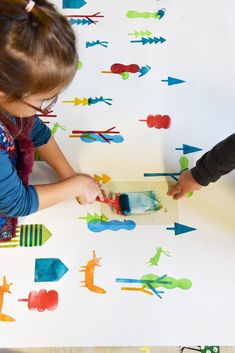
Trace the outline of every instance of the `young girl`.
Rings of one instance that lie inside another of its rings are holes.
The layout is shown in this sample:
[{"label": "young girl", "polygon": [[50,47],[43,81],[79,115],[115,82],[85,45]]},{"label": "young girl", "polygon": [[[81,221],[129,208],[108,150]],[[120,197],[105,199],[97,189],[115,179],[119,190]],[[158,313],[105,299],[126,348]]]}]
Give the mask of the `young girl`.
[{"label": "young girl", "polygon": [[196,162],[196,166],[189,170],[183,172],[178,181],[174,186],[168,193],[169,196],[173,196],[173,198],[177,200],[183,197],[187,192],[198,190],[202,188],[202,186],[207,186],[211,182],[215,182],[222,176],[230,172],[235,169],[235,134],[233,134],[227,138],[219,143],[206,153]]},{"label": "young girl", "polygon": [[[78,60],[76,49],[75,36],[67,20],[57,11],[53,5],[44,0],[0,0],[0,7],[0,156],[0,241],[6,241],[14,237],[18,216],[24,216],[56,204],[72,197],[76,197],[81,204],[92,203],[98,196],[102,201],[102,195],[99,187],[92,178],[87,175],[76,173],[66,159],[51,135],[50,130],[36,115],[37,110],[45,115],[51,111],[57,99],[58,94],[68,85],[75,75]],[[32,169],[35,150],[43,160],[51,166],[60,178],[59,182],[43,185],[28,185],[28,179]]]}]

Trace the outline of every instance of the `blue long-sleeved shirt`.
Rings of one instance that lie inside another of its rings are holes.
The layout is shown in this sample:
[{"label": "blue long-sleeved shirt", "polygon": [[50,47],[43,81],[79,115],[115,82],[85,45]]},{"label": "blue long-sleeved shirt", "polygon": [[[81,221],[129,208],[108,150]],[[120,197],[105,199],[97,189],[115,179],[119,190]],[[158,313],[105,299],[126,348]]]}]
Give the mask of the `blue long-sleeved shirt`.
[{"label": "blue long-sleeved shirt", "polygon": [[[0,214],[4,214],[13,217],[24,216],[28,215],[37,211],[39,205],[37,193],[34,187],[30,185],[25,187],[22,182],[17,173],[16,169],[9,158],[8,153],[0,149]],[[32,141],[35,147],[39,147],[47,143],[51,136],[51,132],[49,128],[37,117],[35,117],[35,121],[32,130],[31,135]],[[0,133],[0,142],[2,137]],[[1,126],[0,131],[1,132]]]}]

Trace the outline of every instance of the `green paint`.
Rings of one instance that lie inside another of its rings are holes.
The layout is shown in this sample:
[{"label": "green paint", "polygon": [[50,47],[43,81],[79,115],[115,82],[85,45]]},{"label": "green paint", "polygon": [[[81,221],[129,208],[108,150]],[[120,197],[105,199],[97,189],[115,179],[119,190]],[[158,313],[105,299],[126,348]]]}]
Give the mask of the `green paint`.
[{"label": "green paint", "polygon": [[136,38],[141,37],[150,37],[152,34],[152,32],[151,32],[147,30],[148,31],[136,31],[132,33],[127,34],[130,35],[132,35],[136,37]]},{"label": "green paint", "polygon": [[[189,159],[185,156],[181,156],[179,161],[180,165],[181,171],[186,170],[188,170],[189,163]],[[193,194],[193,192],[189,192],[186,194],[186,198],[187,196],[188,198],[192,196]]]},{"label": "green paint", "polygon": [[123,72],[121,75],[123,80],[127,80],[129,77],[129,72]]},{"label": "green paint", "polygon": [[54,123],[53,128],[52,126],[51,132],[52,136],[55,136],[56,133],[59,128],[60,128],[60,129],[65,131],[67,129],[63,126],[62,126],[58,123]]},{"label": "green paint", "polygon": [[170,254],[162,249],[162,247],[158,247],[157,246],[155,255],[151,258],[150,259],[148,263],[149,265],[154,266],[154,265],[157,266],[161,256],[161,254],[163,254],[169,257],[170,257]]},{"label": "green paint", "polygon": [[180,165],[181,169],[181,171],[184,170],[188,169],[189,163],[189,161],[187,157],[185,156],[181,156],[179,160]]},{"label": "green paint", "polygon": [[129,18],[156,18],[160,19],[162,17],[156,12],[140,12],[133,10],[131,10],[127,12],[126,15]]},{"label": "green paint", "polygon": [[77,70],[81,70],[83,66],[83,63],[80,61],[78,61],[77,66]]},{"label": "green paint", "polygon": [[79,219],[86,220],[87,224],[88,224],[93,221],[94,222],[103,221],[101,222],[106,222],[110,219],[104,214],[102,214],[100,215],[96,213],[93,214],[95,215],[93,215],[89,213],[88,212],[86,217],[79,217]]},{"label": "green paint", "polygon": [[[163,287],[169,289],[179,288],[184,290],[189,289],[192,287],[192,282],[188,279],[178,279],[180,280],[175,279],[172,277],[165,277],[164,280],[170,282],[170,284],[164,284],[156,282],[155,283],[151,283],[154,288]],[[155,281],[160,277],[154,274],[146,274],[141,277],[141,280],[148,280]],[[143,287],[148,287],[148,285],[143,283]]]}]

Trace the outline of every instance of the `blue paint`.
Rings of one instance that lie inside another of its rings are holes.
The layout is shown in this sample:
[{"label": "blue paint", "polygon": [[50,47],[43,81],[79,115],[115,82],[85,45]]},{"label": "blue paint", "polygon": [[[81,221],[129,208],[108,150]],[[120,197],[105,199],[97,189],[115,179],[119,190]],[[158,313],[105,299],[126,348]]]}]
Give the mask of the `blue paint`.
[{"label": "blue paint", "polygon": [[64,275],[68,270],[68,269],[59,258],[43,258],[41,259],[36,259],[35,262],[35,274],[34,281],[37,282],[44,282],[59,281]]},{"label": "blue paint", "polygon": [[106,222],[100,220],[98,221],[92,221],[89,223],[88,224],[88,229],[93,232],[101,232],[106,230],[117,231],[124,229],[125,230],[132,230],[136,227],[136,223],[134,221],[130,220],[119,221],[117,220],[108,221]]},{"label": "blue paint", "polygon": [[81,19],[77,18],[70,18],[69,21],[70,24],[73,25],[83,25],[81,26],[87,25],[89,26],[90,25],[95,23],[89,19],[84,19],[86,18]]},{"label": "blue paint", "polygon": [[82,7],[88,3],[84,0],[63,0],[63,8],[67,8],[78,9]]},{"label": "blue paint", "polygon": [[184,147],[180,148],[175,148],[175,150],[182,150],[184,155],[187,154],[194,153],[202,150],[203,149],[192,146],[183,144],[182,146]]},{"label": "blue paint", "polygon": [[181,224],[177,223],[174,223],[174,227],[168,227],[165,229],[169,230],[173,230],[175,231],[175,235],[178,235],[189,232],[196,230],[198,229],[194,228]]},{"label": "blue paint", "polygon": [[116,282],[119,283],[143,283],[148,285],[151,284],[155,283],[166,284],[171,284],[171,282],[169,281],[163,281],[167,276],[168,275],[164,275],[154,280],[147,280],[137,279],[121,278],[116,278]]},{"label": "blue paint", "polygon": [[116,278],[116,282],[119,283],[139,283],[147,285],[148,289],[152,290],[154,294],[158,296],[161,300],[162,298],[160,294],[164,294],[164,291],[160,291],[154,288],[152,284],[155,283],[166,284],[170,284],[172,283],[168,281],[164,281],[164,278],[168,276],[166,275],[164,275],[155,280],[145,280],[139,279],[141,280],[136,279],[120,278]]},{"label": "blue paint", "polygon": [[[87,138],[88,134],[87,133],[83,133],[81,137],[81,140],[86,143],[91,143],[96,142],[107,143],[107,141],[98,134],[94,133],[89,133],[89,138],[88,136]],[[102,134],[105,138],[109,139],[110,142],[117,143],[121,143],[124,141],[124,137],[120,135],[114,135]]]},{"label": "blue paint", "polygon": [[178,181],[178,178],[177,177],[181,175],[182,171],[178,173],[144,173],[144,177],[154,177],[167,176],[171,177],[176,181]]},{"label": "blue paint", "polygon": [[155,192],[151,191],[143,191],[139,192],[127,192],[123,194],[122,193],[120,197],[121,199],[122,195],[127,199],[128,205],[126,212],[123,209],[123,213],[127,215],[130,214],[143,214],[147,212],[151,212],[159,210],[161,207],[156,195]]},{"label": "blue paint", "polygon": [[159,19],[161,19],[165,14],[166,10],[163,8],[161,9],[157,12],[158,17],[159,16],[160,16]]},{"label": "blue paint", "polygon": [[89,42],[88,40],[86,43],[86,48],[93,47],[99,45],[106,48],[108,47],[109,42],[105,41],[96,40],[96,41]]},{"label": "blue paint", "polygon": [[158,44],[160,42],[161,44],[165,42],[167,40],[162,37],[156,38],[158,37],[152,37],[154,38],[148,37],[149,38],[142,37],[141,40],[132,40],[131,43],[142,43],[143,45],[148,44]]},{"label": "blue paint", "polygon": [[137,77],[141,77],[147,74],[151,69],[152,68],[148,65],[145,66],[140,68],[139,73],[141,74]]},{"label": "blue paint", "polygon": [[169,76],[167,80],[160,80],[163,82],[167,82],[169,87],[170,86],[172,85],[184,83],[186,81],[179,79],[170,77]]},{"label": "blue paint", "polygon": [[102,95],[101,97],[97,97],[93,98],[91,96],[88,100],[88,105],[92,105],[95,104],[102,102],[110,106],[112,105],[112,98],[104,98]]},{"label": "blue paint", "polygon": [[148,288],[152,290],[154,294],[156,294],[161,300],[162,298],[163,297],[159,294],[164,294],[164,291],[159,291],[154,288],[151,283],[148,283]]}]

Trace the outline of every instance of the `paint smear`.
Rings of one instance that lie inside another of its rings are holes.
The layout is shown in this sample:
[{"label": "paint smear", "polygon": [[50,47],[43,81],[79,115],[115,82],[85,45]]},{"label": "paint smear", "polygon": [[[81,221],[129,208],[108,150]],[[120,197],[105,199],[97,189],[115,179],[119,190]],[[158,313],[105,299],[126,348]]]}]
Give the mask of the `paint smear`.
[{"label": "paint smear", "polygon": [[[178,280],[173,278],[174,277],[168,277],[168,276],[164,278],[164,282],[165,280],[170,283],[168,283],[154,282],[150,284],[155,288],[162,287],[169,289],[179,288],[184,290],[189,289],[192,287],[192,282],[188,279],[183,278]],[[147,274],[143,276],[142,275],[141,280],[148,280],[155,281],[160,277],[154,274]],[[143,283],[143,287],[148,287],[148,285]]]},{"label": "paint smear", "polygon": [[[90,133],[89,134],[85,133],[81,135],[81,140],[86,143],[91,143],[96,142],[107,143],[107,141],[98,134]],[[124,141],[124,137],[121,135],[115,135],[103,134],[104,137],[108,139],[112,143],[121,143]]]},{"label": "paint smear", "polygon": [[89,223],[88,224],[88,229],[93,232],[101,232],[107,230],[115,231],[124,230],[132,230],[136,227],[136,223],[134,221],[130,220],[124,220],[123,222],[116,220],[109,221],[105,222],[100,220],[98,221],[92,221]]}]

